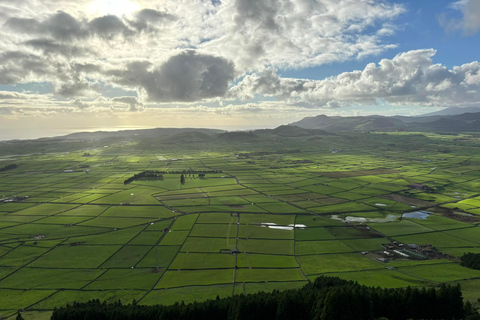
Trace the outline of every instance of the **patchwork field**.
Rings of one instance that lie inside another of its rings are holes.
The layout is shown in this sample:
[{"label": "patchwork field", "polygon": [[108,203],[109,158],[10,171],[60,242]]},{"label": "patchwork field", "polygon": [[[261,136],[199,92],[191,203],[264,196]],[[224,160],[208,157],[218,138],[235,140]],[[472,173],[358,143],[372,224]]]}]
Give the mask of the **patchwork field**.
[{"label": "patchwork field", "polygon": [[[480,272],[460,266],[458,258],[465,252],[480,252],[480,157],[477,153],[479,138],[471,137],[470,143],[456,144],[455,136],[435,134],[361,134],[354,136],[332,136],[313,142],[298,138],[271,144],[240,143],[232,146],[169,146],[120,143],[103,148],[2,158],[0,164],[16,163],[18,168],[0,173],[0,280],[0,318],[13,318],[18,309],[26,309],[25,316],[47,315],[55,306],[97,298],[145,304],[188,302],[245,293],[300,287],[320,275],[336,276],[368,285],[385,287],[436,286],[442,283],[459,282],[466,287],[465,298],[475,301],[480,295],[478,284]],[[389,262],[379,260],[384,245],[395,243],[424,246],[428,244],[445,254],[436,259],[410,259],[400,256],[389,258]],[[138,180],[124,184],[125,179],[145,170],[166,171],[161,180]],[[258,152],[300,148],[300,152],[239,157],[235,152]],[[201,177],[193,171],[218,170]],[[180,172],[184,172],[185,184],[181,183]],[[331,153],[332,147],[342,152]]]}]

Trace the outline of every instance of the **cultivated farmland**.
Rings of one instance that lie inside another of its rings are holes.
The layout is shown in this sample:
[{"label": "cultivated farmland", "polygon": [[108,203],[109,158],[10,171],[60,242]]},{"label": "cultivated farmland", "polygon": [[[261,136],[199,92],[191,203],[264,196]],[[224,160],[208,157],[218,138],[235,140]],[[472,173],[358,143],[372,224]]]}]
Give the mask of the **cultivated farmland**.
[{"label": "cultivated farmland", "polygon": [[[55,306],[97,298],[145,304],[188,302],[238,294],[300,287],[320,275],[331,275],[369,285],[387,287],[436,286],[442,283],[459,282],[466,285],[465,298],[475,301],[480,295],[477,290],[480,271],[460,267],[458,258],[465,252],[480,252],[480,171],[479,138],[471,135],[466,142],[457,143],[454,135],[393,133],[387,134],[368,134],[326,136],[313,140],[295,137],[249,143],[202,145],[163,145],[154,141],[111,143],[108,148],[89,148],[87,143],[77,150],[1,158],[3,164],[16,163],[18,168],[0,173],[0,294],[0,317],[11,317],[20,309],[46,316]],[[162,179],[139,179],[125,184],[126,179],[145,170],[165,172]],[[195,171],[217,170],[200,177]],[[297,152],[274,152],[281,149]],[[401,251],[404,255],[386,252]]]}]

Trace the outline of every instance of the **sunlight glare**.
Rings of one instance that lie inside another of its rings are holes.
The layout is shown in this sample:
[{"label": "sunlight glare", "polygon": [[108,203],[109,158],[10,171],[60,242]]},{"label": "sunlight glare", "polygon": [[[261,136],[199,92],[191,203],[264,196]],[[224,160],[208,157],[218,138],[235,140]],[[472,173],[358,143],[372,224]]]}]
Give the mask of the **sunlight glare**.
[{"label": "sunlight glare", "polygon": [[124,15],[128,15],[135,11],[141,10],[141,6],[137,2],[128,0],[93,0],[88,7],[88,11],[92,14],[98,16],[98,15],[102,16],[107,15],[115,15],[120,17]]}]

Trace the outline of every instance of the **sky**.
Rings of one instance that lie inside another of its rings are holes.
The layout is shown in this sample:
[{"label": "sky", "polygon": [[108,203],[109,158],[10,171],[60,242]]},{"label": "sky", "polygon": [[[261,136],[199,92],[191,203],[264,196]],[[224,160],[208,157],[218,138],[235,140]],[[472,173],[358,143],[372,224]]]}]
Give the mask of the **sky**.
[{"label": "sky", "polygon": [[480,0],[448,1],[444,0],[114,0],[0,0],[0,140],[34,138],[83,131],[162,127],[196,127],[235,130],[270,128],[320,114],[345,116],[378,114],[385,115],[418,115],[452,107],[480,106]]}]

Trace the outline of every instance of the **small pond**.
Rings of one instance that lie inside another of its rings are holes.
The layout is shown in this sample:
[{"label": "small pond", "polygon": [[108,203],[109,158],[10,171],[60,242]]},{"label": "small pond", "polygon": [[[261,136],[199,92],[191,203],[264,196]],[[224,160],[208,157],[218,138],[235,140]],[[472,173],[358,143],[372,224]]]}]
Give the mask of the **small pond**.
[{"label": "small pond", "polygon": [[421,210],[413,212],[403,214],[402,217],[407,218],[418,219],[425,220],[430,216],[432,212],[428,211]]}]

